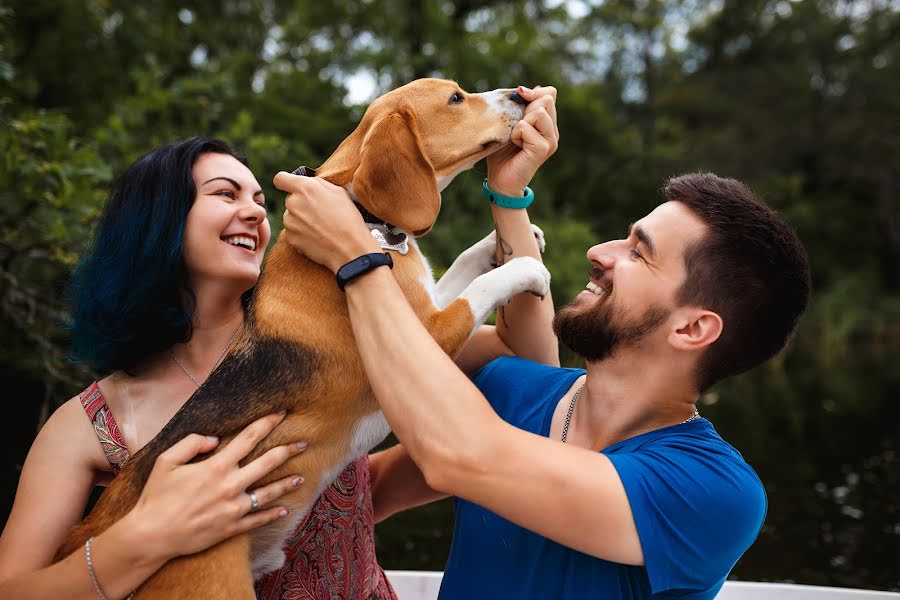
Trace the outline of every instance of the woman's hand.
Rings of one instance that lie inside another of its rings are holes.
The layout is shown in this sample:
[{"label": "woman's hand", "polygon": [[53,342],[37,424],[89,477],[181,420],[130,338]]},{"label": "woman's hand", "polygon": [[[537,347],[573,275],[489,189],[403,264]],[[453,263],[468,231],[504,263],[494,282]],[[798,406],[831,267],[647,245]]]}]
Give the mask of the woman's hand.
[{"label": "woman's hand", "polygon": [[[210,452],[218,445],[218,438],[192,434],[159,455],[140,497],[132,511],[123,519],[130,519],[136,531],[142,532],[154,554],[164,560],[201,551],[229,537],[269,523],[287,514],[287,509],[272,502],[302,484],[302,476],[293,475],[252,490],[247,488],[303,450],[306,443],[296,443],[274,447],[242,468],[239,464],[284,418],[284,413],[264,417],[250,424],[215,455],[195,463],[187,464],[197,455]],[[251,512],[251,490],[258,499],[258,510]]]},{"label": "woman's hand", "polygon": [[335,272],[344,264],[364,254],[381,251],[381,247],[371,235],[360,214],[350,199],[345,189],[321,179],[294,175],[280,171],[273,180],[277,188],[288,193],[285,202],[284,225],[288,242],[300,252],[313,261],[323,265]]},{"label": "woman's hand", "polygon": [[517,92],[529,102],[522,118],[513,129],[511,137],[512,144],[487,157],[488,177],[488,186],[497,193],[514,197],[524,195],[524,189],[529,183],[538,169],[557,150],[559,138],[555,101],[557,96],[557,90],[551,86],[546,87],[538,86],[532,89],[520,85]]}]

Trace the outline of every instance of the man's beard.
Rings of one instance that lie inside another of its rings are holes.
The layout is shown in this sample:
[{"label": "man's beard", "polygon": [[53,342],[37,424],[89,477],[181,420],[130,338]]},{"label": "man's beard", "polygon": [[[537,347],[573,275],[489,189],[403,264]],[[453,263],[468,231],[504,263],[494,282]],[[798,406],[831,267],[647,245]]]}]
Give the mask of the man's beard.
[{"label": "man's beard", "polygon": [[593,306],[587,309],[576,306],[575,301],[571,302],[557,312],[553,321],[553,330],[561,342],[588,362],[597,362],[615,355],[617,351],[638,345],[640,341],[657,328],[669,315],[670,311],[658,305],[651,305],[639,319],[625,317],[622,312],[608,296],[612,291],[611,285],[604,288],[604,296]]}]

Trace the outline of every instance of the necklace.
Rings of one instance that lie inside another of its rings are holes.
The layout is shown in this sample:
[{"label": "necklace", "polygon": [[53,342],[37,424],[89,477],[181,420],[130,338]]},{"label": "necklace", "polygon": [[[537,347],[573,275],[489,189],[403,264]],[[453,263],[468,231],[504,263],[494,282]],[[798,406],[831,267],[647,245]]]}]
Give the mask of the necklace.
[{"label": "necklace", "polygon": [[[586,384],[582,384],[575,393],[570,403],[563,429],[561,437],[561,441],[565,443],[567,439],[567,436],[576,402],[585,385]],[[684,424],[701,417],[698,411],[695,407],[693,414],[679,424]]]},{"label": "necklace", "polygon": [[576,402],[585,385],[586,384],[582,384],[578,389],[574,395],[570,403],[567,414],[562,433],[561,440],[564,444],[566,442],[568,431]]},{"label": "necklace", "polygon": [[[226,344],[213,366],[210,372],[216,368],[223,358],[239,332],[241,331],[243,322],[234,332]],[[171,348],[169,351],[171,357],[178,366],[194,384],[198,387],[201,385],[175,355]]]}]

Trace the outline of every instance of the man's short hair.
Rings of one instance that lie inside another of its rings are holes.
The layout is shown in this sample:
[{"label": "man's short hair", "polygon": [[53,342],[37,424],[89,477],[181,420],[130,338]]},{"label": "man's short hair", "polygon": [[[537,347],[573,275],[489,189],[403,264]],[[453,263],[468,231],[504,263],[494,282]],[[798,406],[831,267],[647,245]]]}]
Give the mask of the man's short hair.
[{"label": "man's short hair", "polygon": [[741,182],[709,173],[693,173],[667,180],[663,190],[666,200],[682,202],[705,222],[709,231],[684,251],[686,277],[676,296],[681,305],[697,306],[716,312],[723,320],[723,332],[698,361],[697,388],[703,391],[722,379],[751,369],[778,353],[793,336],[801,315],[807,307],[811,290],[809,263],[806,252],[795,232],[772,210]]}]

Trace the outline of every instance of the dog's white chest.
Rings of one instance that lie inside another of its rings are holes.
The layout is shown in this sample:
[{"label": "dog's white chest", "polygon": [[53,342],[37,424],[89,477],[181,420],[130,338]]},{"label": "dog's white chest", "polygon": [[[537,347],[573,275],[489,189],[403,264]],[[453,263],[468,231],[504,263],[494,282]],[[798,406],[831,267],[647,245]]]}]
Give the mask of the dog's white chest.
[{"label": "dog's white chest", "polygon": [[352,456],[351,459],[361,455],[367,452],[372,448],[385,439],[392,429],[390,427],[381,410],[361,418],[357,424],[355,432],[351,440],[350,447]]}]

